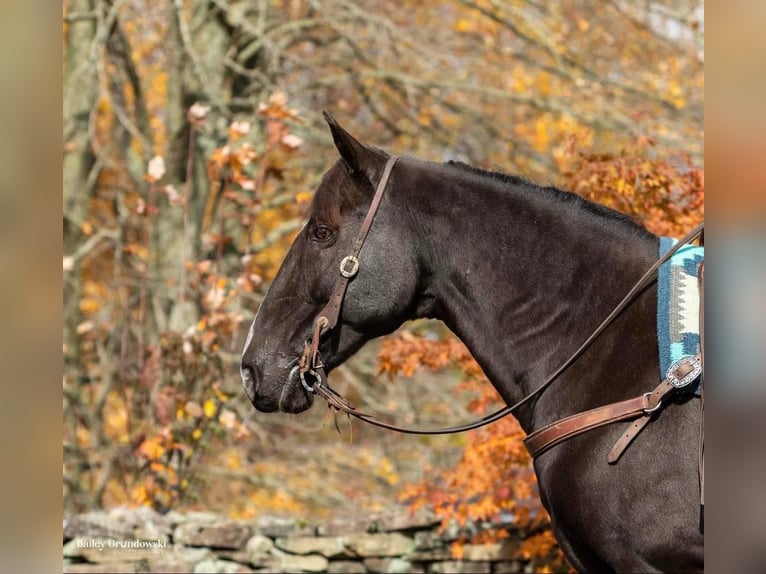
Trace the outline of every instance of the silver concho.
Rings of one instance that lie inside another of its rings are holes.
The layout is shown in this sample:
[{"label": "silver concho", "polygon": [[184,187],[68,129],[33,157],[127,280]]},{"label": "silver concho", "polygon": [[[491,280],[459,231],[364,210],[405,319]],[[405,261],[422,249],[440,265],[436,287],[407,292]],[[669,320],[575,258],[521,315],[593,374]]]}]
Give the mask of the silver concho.
[{"label": "silver concho", "polygon": [[[686,386],[695,381],[702,371],[702,367],[696,357],[686,356],[671,364],[667,371],[666,378],[670,384],[677,388],[681,388]],[[685,366],[691,367],[691,370],[681,369]],[[680,375],[679,370],[686,373]]]},{"label": "silver concho", "polygon": [[358,272],[359,264],[358,259],[352,255],[348,255],[341,261],[340,266],[340,273],[343,277],[347,278],[351,278]]}]

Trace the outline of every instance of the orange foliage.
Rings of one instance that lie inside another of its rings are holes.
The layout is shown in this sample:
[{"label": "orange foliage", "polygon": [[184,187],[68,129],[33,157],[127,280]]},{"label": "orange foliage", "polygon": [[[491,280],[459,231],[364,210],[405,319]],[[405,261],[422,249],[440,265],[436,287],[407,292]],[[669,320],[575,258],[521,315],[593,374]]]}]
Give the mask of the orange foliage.
[{"label": "orange foliage", "polygon": [[[401,499],[408,502],[413,511],[425,506],[432,508],[441,519],[444,528],[454,521],[462,528],[471,523],[491,524],[501,517],[506,520],[511,516],[514,526],[526,532],[549,534],[549,519],[537,496],[536,480],[529,456],[522,442],[524,434],[516,420],[509,417],[466,435],[466,447],[457,467],[429,477],[421,483],[406,486],[401,493]],[[499,407],[501,400],[466,347],[454,337],[434,341],[404,331],[397,337],[384,341],[379,354],[379,372],[411,376],[420,368],[437,371],[447,368],[457,368],[461,374],[460,388],[470,394],[469,409],[478,415]],[[563,565],[563,559],[552,537],[537,534],[527,537],[519,551],[519,558],[557,566]],[[493,542],[508,536],[505,529],[482,530],[470,540],[475,543]],[[453,545],[453,556],[459,560],[462,552],[462,545],[467,539],[463,538]]]},{"label": "orange foliage", "polygon": [[[245,257],[242,274],[236,279],[222,274],[219,260],[185,261],[185,279],[189,290],[199,302],[201,316],[196,325],[181,333],[169,331],[160,334],[159,348],[150,347],[140,378],[144,388],[162,387],[152,394],[155,422],[160,423],[137,445],[136,454],[144,463],[137,475],[128,502],[167,509],[174,506],[185,497],[193,479],[194,464],[220,433],[228,432],[236,439],[248,438],[249,432],[233,411],[226,408],[230,398],[219,389],[225,364],[216,354],[233,339],[243,318],[236,310],[241,292],[251,292],[261,283],[261,277],[247,268],[252,257]],[[281,120],[294,114],[283,97],[272,97],[268,106],[262,106],[262,114],[267,116],[269,124],[264,152],[258,153],[253,144],[244,140],[250,131],[250,122],[232,121],[228,131],[229,141],[213,151],[207,162],[207,169],[212,188],[207,203],[203,228],[212,226],[212,214],[220,194],[218,210],[221,218],[232,218],[246,229],[251,225],[251,213],[260,202],[257,194],[262,191],[265,179],[265,162],[260,161],[277,145],[293,150],[299,145]],[[158,187],[166,172],[161,155],[149,161],[146,179],[167,196],[171,205],[182,206],[186,200],[172,186]],[[187,118],[194,130],[204,127],[209,108],[195,103],[188,111]],[[208,240],[218,245],[218,254],[230,238],[208,232]],[[161,386],[167,378],[175,381],[174,386]],[[274,143],[271,135],[280,132],[280,139]],[[221,189],[217,185],[222,179],[225,183]]]},{"label": "orange foliage", "polygon": [[569,189],[589,199],[630,215],[654,233],[678,237],[684,234],[704,218],[704,170],[693,165],[689,157],[683,154],[677,154],[668,158],[658,156],[654,141],[648,138],[641,138],[631,147],[618,154],[575,153],[578,138],[572,138],[568,151],[568,165],[564,164],[564,176]]}]

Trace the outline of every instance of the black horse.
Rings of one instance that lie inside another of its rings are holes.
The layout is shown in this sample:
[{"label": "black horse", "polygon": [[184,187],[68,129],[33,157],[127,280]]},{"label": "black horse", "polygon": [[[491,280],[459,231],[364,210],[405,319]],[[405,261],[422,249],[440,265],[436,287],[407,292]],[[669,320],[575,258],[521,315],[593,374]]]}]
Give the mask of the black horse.
[{"label": "black horse", "polygon": [[[624,215],[552,187],[540,187],[518,177],[480,170],[458,162],[434,163],[407,157],[397,160],[360,257],[358,273],[349,283],[337,327],[318,344],[327,372],[344,362],[370,339],[392,332],[407,320],[423,317],[440,318],[466,344],[504,400],[511,405],[532,391],[575,350],[657,258],[659,239]],[[702,571],[703,557],[697,466],[700,400],[668,403],[614,466],[606,464],[606,454],[624,430],[623,423],[601,427],[549,449],[534,460],[542,500],[551,515],[554,532],[570,563],[581,572]],[[296,413],[309,409],[315,396],[301,383],[298,363],[313,332],[313,322],[330,297],[338,277],[338,263],[356,237],[389,157],[384,151],[361,144],[326,115],[341,159],[326,173],[314,197],[310,218],[290,249],[252,324],[242,356],[241,371],[246,394],[257,410]],[[527,433],[560,418],[604,404],[640,395],[657,386],[656,282],[646,289],[549,388],[514,413]]]}]

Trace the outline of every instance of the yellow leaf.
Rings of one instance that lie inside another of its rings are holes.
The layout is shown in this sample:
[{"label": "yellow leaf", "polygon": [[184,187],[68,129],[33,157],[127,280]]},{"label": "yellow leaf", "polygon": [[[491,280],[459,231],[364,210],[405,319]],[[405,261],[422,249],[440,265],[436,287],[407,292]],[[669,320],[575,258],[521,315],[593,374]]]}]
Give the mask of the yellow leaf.
[{"label": "yellow leaf", "polygon": [[309,203],[314,195],[310,192],[299,192],[296,196],[296,203]]},{"label": "yellow leaf", "polygon": [[212,418],[215,414],[216,410],[216,406],[214,400],[209,399],[203,404],[203,409],[204,413],[207,418]]},{"label": "yellow leaf", "polygon": [[160,443],[160,437],[151,437],[142,442],[138,449],[139,453],[150,460],[158,460],[164,453],[164,448]]},{"label": "yellow leaf", "polygon": [[239,470],[242,466],[241,461],[238,454],[235,450],[231,450],[226,458],[225,463],[228,468],[234,470]]},{"label": "yellow leaf", "polygon": [[540,116],[536,121],[535,126],[534,147],[536,151],[543,152],[547,149],[549,140],[547,124],[544,117]]},{"label": "yellow leaf", "polygon": [[103,410],[104,432],[111,439],[123,444],[128,442],[128,412],[125,404],[117,393],[111,392],[107,397]]},{"label": "yellow leaf", "polygon": [[81,447],[87,447],[90,443],[90,433],[88,429],[79,425],[76,430],[77,444]]},{"label": "yellow leaf", "polygon": [[136,504],[141,505],[148,501],[149,497],[146,489],[144,485],[140,485],[132,488],[130,496],[133,503]]},{"label": "yellow leaf", "polygon": [[89,298],[85,298],[80,301],[79,308],[80,306],[80,311],[84,314],[93,314],[97,312],[101,307],[101,303],[97,299]]},{"label": "yellow leaf", "polygon": [[192,438],[193,440],[197,440],[201,437],[202,433],[202,431],[198,428],[196,428],[192,433]]},{"label": "yellow leaf", "polygon": [[219,386],[216,382],[213,385],[213,391],[218,399],[222,402],[226,402],[229,398],[226,394],[221,391]]},{"label": "yellow leaf", "polygon": [[455,29],[459,32],[468,32],[472,27],[471,22],[466,19],[461,19],[456,22]]}]

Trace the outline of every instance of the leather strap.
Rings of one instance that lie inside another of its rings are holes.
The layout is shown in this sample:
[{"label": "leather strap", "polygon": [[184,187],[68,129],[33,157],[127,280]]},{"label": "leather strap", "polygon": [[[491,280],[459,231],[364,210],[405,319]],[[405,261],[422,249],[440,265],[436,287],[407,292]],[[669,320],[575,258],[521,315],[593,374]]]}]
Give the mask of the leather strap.
[{"label": "leather strap", "polygon": [[614,445],[607,457],[607,462],[610,464],[615,464],[635,438],[653,418],[650,414],[642,417],[631,424],[626,431]]},{"label": "leather strap", "polygon": [[508,414],[507,407],[484,417],[464,424],[438,429],[423,429],[401,426],[381,420],[375,416],[358,409],[351,403],[327,384],[327,377],[323,366],[319,366],[313,372],[316,380],[310,390],[326,400],[330,408],[343,412],[373,426],[404,434],[425,436],[454,434],[472,430],[485,426],[499,419]]},{"label": "leather strap", "polygon": [[340,275],[329,301],[319,314],[316,320],[317,323],[324,317],[327,322],[320,332],[325,332],[334,328],[337,324],[348,284],[358,271],[358,257],[367,237],[380,204],[395,162],[399,160],[397,156],[391,156],[386,162],[383,173],[376,189],[374,196],[351,251],[349,255],[343,258],[340,264]]},{"label": "leather strap", "polygon": [[543,427],[529,434],[524,441],[526,447],[532,457],[541,454],[550,448],[568,439],[593,429],[615,422],[635,418],[652,412],[659,407],[662,399],[675,388],[665,380],[652,391],[634,398],[605,405],[561,419]]},{"label": "leather strap", "polygon": [[[475,421],[451,427],[432,429],[421,429],[401,426],[383,421],[374,416],[361,411],[327,385],[327,377],[323,366],[318,362],[311,371],[315,381],[313,385],[308,385],[304,380],[304,371],[300,370],[305,389],[324,397],[329,407],[346,413],[369,424],[404,434],[419,435],[442,435],[459,433],[480,428],[503,418],[512,412],[548,387],[565,369],[569,367],[590,344],[619,314],[632,300],[638,292],[648,284],[659,267],[668,260],[678,249],[694,240],[704,228],[703,222],[676,244],[645,273],[617,306],[569,358],[545,380],[541,386],[513,405],[504,407]],[[307,343],[301,363],[307,362],[311,346]],[[314,333],[318,332],[316,327]]]},{"label": "leather strap", "polygon": [[[336,327],[348,284],[358,271],[358,256],[365,241],[380,203],[397,156],[391,156],[387,161],[369,209],[353,247],[351,255],[344,257],[340,265],[340,275],[329,301],[316,318],[311,339],[305,345],[299,364],[300,380],[307,391],[318,394],[327,400],[329,406],[346,413],[370,424],[405,434],[424,435],[452,434],[480,428],[505,417],[540,394],[554,382],[566,369],[570,367],[591,344],[653,279],[660,266],[670,259],[675,252],[698,237],[704,231],[704,222],[699,224],[651,266],[604,320],[596,328],[586,340],[537,388],[513,405],[506,406],[484,417],[462,425],[436,429],[419,429],[400,426],[382,421],[361,411],[328,386],[326,373],[319,355],[320,336]],[[629,417],[624,415],[616,421]]]},{"label": "leather strap", "polygon": [[[614,464],[637,435],[651,419],[654,412],[661,407],[663,399],[677,388],[666,378],[651,392],[634,398],[605,405],[558,420],[529,434],[524,442],[531,456],[534,457],[541,454],[550,448],[568,439],[596,428],[620,421],[642,417],[646,419],[633,424],[619,439],[608,456],[608,462]],[[695,368],[692,363],[683,362],[679,364],[674,373],[676,380],[681,380]],[[696,355],[695,360],[699,361],[701,355]]]},{"label": "leather strap", "polygon": [[318,381],[317,372],[322,365],[319,355],[320,336],[331,330],[337,325],[348,284],[358,271],[359,264],[358,257],[369,232],[381,201],[394,165],[399,156],[391,156],[387,161],[370,205],[359,232],[352,246],[351,253],[343,258],[340,263],[338,279],[328,302],[315,319],[312,337],[305,345],[299,364],[302,383],[307,390],[311,391],[313,387],[306,382],[305,375],[310,372]]}]

